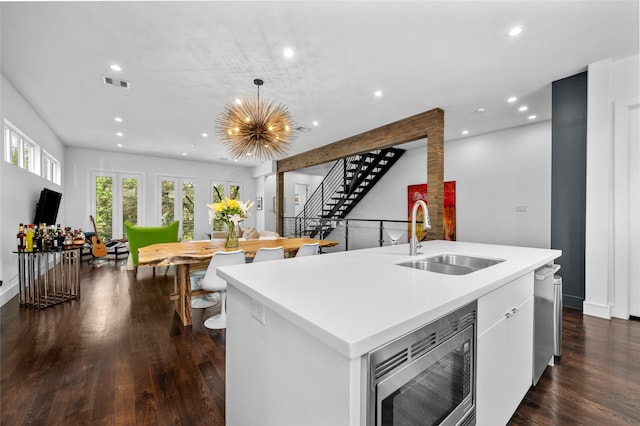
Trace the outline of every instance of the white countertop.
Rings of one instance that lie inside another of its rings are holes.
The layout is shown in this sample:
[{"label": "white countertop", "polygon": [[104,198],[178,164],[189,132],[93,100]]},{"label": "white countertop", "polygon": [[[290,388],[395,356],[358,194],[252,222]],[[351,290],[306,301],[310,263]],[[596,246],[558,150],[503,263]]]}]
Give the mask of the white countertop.
[{"label": "white countertop", "polygon": [[260,263],[222,267],[217,273],[239,290],[296,325],[350,359],[356,358],[483,295],[507,283],[552,261],[561,255],[561,251],[555,250],[444,241],[430,241],[423,244],[415,259],[446,253],[505,259],[506,261],[466,275],[449,275],[403,267],[395,264],[412,259],[408,244],[327,254]]}]

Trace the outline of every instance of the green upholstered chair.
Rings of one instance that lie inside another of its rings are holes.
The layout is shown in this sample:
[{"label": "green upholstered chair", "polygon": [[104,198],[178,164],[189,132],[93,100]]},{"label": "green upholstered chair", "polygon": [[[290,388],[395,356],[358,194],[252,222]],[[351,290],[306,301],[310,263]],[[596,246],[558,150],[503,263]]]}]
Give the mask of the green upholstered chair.
[{"label": "green upholstered chair", "polygon": [[135,274],[137,274],[138,260],[138,249],[144,247],[154,244],[163,243],[178,242],[179,221],[175,221],[167,226],[149,227],[132,225],[129,221],[125,221],[125,228],[129,245],[129,249],[133,262]]}]

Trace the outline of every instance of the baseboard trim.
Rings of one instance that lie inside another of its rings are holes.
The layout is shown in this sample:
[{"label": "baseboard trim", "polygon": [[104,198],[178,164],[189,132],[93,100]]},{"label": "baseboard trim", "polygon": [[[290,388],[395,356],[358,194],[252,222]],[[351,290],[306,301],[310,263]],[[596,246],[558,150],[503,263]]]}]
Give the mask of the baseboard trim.
[{"label": "baseboard trim", "polygon": [[569,307],[580,310],[583,310],[583,307],[584,299],[581,297],[563,293],[563,306]]},{"label": "baseboard trim", "polygon": [[19,287],[17,277],[4,283],[0,289],[0,307],[3,306],[19,293]]},{"label": "baseboard trim", "polygon": [[583,314],[597,317],[607,319],[611,319],[611,306],[607,305],[599,304],[585,301],[583,304]]}]

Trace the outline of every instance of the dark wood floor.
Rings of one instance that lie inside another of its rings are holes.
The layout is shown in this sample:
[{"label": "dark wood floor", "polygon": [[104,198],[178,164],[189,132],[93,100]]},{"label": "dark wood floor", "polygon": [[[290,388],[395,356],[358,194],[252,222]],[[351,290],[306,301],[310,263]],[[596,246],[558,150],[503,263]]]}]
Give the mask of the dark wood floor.
[{"label": "dark wood floor", "polygon": [[[16,297],[0,309],[1,333],[1,390],[0,417],[2,425],[224,425],[225,333],[205,329],[202,325],[203,319],[215,313],[217,307],[194,311],[194,326],[185,328],[180,325],[168,300],[173,284],[173,275],[165,277],[160,273],[153,277],[151,270],[140,270],[137,279],[112,261],[95,268],[82,265],[82,299],[40,311],[20,308]],[[640,322],[615,320],[608,321],[584,316],[578,312],[567,309],[564,314],[564,350],[561,364],[546,371],[538,385],[530,391],[511,421],[515,425],[640,425]]]}]

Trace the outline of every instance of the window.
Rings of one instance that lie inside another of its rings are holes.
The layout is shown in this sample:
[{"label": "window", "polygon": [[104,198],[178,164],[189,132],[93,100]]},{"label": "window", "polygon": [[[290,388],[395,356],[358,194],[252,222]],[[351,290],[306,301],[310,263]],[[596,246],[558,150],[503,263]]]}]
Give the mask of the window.
[{"label": "window", "polygon": [[5,160],[10,163],[29,171],[38,174],[38,168],[36,167],[37,159],[36,157],[39,152],[38,146],[19,130],[14,126],[5,120],[4,125],[5,155]]},{"label": "window", "polygon": [[[241,200],[242,184],[237,182],[227,182],[213,181],[211,184],[212,203],[217,203],[226,198]],[[214,220],[213,225],[213,231],[224,231],[225,227],[224,222],[220,220]]]},{"label": "window", "polygon": [[48,180],[59,185],[61,180],[60,173],[60,163],[50,154],[40,147],[22,132],[5,119],[4,121],[4,156],[6,161],[14,165],[39,175]]},{"label": "window", "polygon": [[41,158],[42,160],[42,172],[41,176],[48,180],[57,184],[60,184],[60,166],[58,161],[44,150],[42,150]]}]

